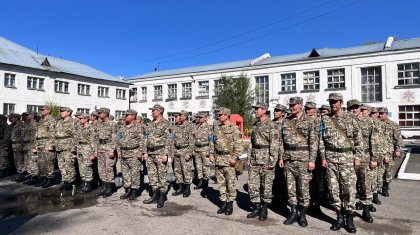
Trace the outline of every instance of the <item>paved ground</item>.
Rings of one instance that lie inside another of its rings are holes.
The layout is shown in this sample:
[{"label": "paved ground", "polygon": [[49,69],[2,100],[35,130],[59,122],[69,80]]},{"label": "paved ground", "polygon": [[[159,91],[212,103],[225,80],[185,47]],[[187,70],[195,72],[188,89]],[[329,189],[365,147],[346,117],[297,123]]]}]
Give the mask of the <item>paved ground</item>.
[{"label": "paved ground", "polygon": [[[169,196],[169,200],[162,209],[157,209],[155,205],[143,205],[141,201],[147,198],[146,192],[137,200],[133,202],[117,199],[123,190],[106,199],[97,199],[91,194],[84,196],[60,195],[55,188],[44,190],[33,191],[33,187],[24,187],[6,180],[0,180],[0,234],[135,234],[273,234],[277,233],[296,234],[347,234],[343,228],[340,233],[330,231],[329,226],[334,222],[335,216],[334,212],[327,208],[322,208],[322,214],[310,213],[308,217],[309,227],[303,229],[297,225],[287,226],[282,224],[289,211],[277,209],[269,211],[269,220],[260,223],[257,219],[247,219],[246,215],[250,205],[247,195],[241,187],[246,181],[246,175],[242,175],[238,182],[238,200],[234,207],[234,214],[230,216],[216,214],[218,202],[217,191],[210,189],[206,198],[202,197],[199,192],[194,190],[190,198],[175,197]],[[383,205],[377,206],[378,212],[374,213],[375,222],[371,224],[363,222],[359,217],[354,220],[359,234],[420,234],[420,181],[400,180],[396,179],[391,183],[390,198],[381,197]],[[396,160],[398,167],[402,160]],[[210,187],[217,188],[212,183]]]}]

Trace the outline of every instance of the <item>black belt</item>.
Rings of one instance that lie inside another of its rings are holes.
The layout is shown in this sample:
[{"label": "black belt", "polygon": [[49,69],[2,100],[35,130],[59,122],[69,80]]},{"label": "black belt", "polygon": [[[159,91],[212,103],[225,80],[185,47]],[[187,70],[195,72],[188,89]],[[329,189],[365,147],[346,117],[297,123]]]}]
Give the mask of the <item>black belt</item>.
[{"label": "black belt", "polygon": [[156,151],[165,147],[166,146],[156,146],[152,147],[147,147],[147,150],[151,152],[152,152]]},{"label": "black belt", "polygon": [[232,154],[230,152],[222,151],[220,151],[216,149],[216,153],[219,155],[225,155]]},{"label": "black belt", "polygon": [[81,145],[90,145],[90,143],[88,142],[77,142]]},{"label": "black belt", "polygon": [[174,146],[177,147],[175,148],[179,150],[180,149],[184,149],[189,147],[189,145],[183,145],[185,146],[178,145]]},{"label": "black belt", "polygon": [[287,145],[288,144],[284,145],[284,149],[287,150],[292,151],[296,151],[309,150],[309,149],[306,145],[305,147],[301,146],[295,146]]},{"label": "black belt", "polygon": [[66,139],[73,138],[69,136],[65,136],[63,137],[55,137],[55,139],[61,140],[62,139]]},{"label": "black belt", "polygon": [[140,147],[138,144],[137,146],[131,147],[120,147],[121,150],[134,150],[139,148]]},{"label": "black belt", "polygon": [[39,140],[50,139],[50,137],[37,137],[36,140]]},{"label": "black belt", "polygon": [[207,143],[205,144],[195,144],[196,147],[203,147],[208,146],[211,144]]},{"label": "black belt", "polygon": [[265,149],[269,148],[269,145],[252,145],[252,148],[255,149]]},{"label": "black belt", "polygon": [[111,142],[107,139],[99,139],[99,144],[107,144]]},{"label": "black belt", "polygon": [[334,148],[330,146],[326,146],[326,150],[334,152],[343,153],[347,152],[351,152],[354,150],[351,148]]},{"label": "black belt", "polygon": [[22,141],[12,141],[12,144],[18,144],[22,143]]},{"label": "black belt", "polygon": [[22,141],[22,143],[26,144],[32,142],[30,141]]}]

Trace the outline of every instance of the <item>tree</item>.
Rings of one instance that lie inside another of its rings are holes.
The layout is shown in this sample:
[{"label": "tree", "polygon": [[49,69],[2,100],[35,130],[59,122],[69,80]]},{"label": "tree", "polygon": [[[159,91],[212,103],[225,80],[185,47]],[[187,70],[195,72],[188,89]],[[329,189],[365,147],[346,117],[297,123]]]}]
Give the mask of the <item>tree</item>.
[{"label": "tree", "polygon": [[232,76],[228,76],[222,75],[220,79],[215,85],[215,95],[213,98],[213,111],[219,107],[225,107],[231,109],[232,114],[238,114],[242,116],[244,120],[244,128],[250,128],[255,120],[253,116],[252,110],[252,105],[255,99],[254,91],[251,86],[250,79],[247,75],[242,74],[237,78],[233,78]]}]

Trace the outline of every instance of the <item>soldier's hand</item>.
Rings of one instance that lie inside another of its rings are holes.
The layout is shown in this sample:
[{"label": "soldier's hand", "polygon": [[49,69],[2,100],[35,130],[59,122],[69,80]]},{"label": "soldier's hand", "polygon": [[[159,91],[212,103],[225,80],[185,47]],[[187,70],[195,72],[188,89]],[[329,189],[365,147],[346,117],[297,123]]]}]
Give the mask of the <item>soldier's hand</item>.
[{"label": "soldier's hand", "polygon": [[136,156],[136,157],[138,160],[142,160],[142,154],[141,153]]},{"label": "soldier's hand", "polygon": [[121,159],[122,157],[122,152],[120,151],[118,151],[117,155],[119,156],[117,157]]},{"label": "soldier's hand", "polygon": [[315,163],[313,162],[308,162],[308,170],[311,171],[315,169]]},{"label": "soldier's hand", "polygon": [[32,149],[32,153],[36,154],[37,153],[37,149]]},{"label": "soldier's hand", "polygon": [[270,164],[268,164],[266,168],[270,170],[274,168],[274,165]]},{"label": "soldier's hand", "polygon": [[185,160],[188,161],[189,161],[191,157],[189,157],[191,156],[187,154],[186,156],[185,154]]},{"label": "soldier's hand", "polygon": [[210,162],[214,163],[215,161],[214,155],[212,153],[209,157]]},{"label": "soldier's hand", "polygon": [[372,169],[376,167],[377,167],[378,163],[375,161],[370,161],[369,166],[370,164],[370,168],[372,168]]},{"label": "soldier's hand", "polygon": [[96,151],[94,151],[93,156],[96,158],[98,156],[98,152]]},{"label": "soldier's hand", "polygon": [[322,165],[324,168],[328,168],[328,162],[326,160],[322,160]]},{"label": "soldier's hand", "polygon": [[108,157],[110,158],[114,158],[114,152],[115,151],[111,150],[109,151],[108,152]]},{"label": "soldier's hand", "polygon": [[145,162],[148,158],[148,155],[149,154],[145,153],[143,155],[143,159]]},{"label": "soldier's hand", "polygon": [[92,162],[96,157],[93,153],[89,158]]},{"label": "soldier's hand", "polygon": [[50,146],[46,149],[51,152],[54,151],[54,148]]},{"label": "soldier's hand", "polygon": [[236,160],[229,160],[230,167],[231,166],[235,166],[236,162]]},{"label": "soldier's hand", "polygon": [[354,166],[356,170],[360,168],[361,162],[360,160],[354,160]]},{"label": "soldier's hand", "polygon": [[168,159],[167,155],[163,155],[161,161],[162,159],[162,163],[166,163],[168,160]]},{"label": "soldier's hand", "polygon": [[390,159],[390,158],[386,156],[384,159],[384,163],[389,163]]},{"label": "soldier's hand", "polygon": [[394,157],[400,158],[401,156],[401,152],[402,151],[398,150],[396,151],[395,151],[394,155],[396,156]]}]

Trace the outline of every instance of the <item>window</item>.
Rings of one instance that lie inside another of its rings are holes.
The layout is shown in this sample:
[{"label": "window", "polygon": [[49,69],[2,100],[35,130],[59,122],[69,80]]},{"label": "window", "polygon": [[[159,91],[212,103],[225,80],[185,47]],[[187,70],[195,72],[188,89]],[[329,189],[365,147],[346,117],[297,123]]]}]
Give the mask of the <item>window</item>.
[{"label": "window", "polygon": [[182,83],[182,98],[186,99],[190,99],[192,96],[192,83]]},{"label": "window", "polygon": [[79,82],[78,87],[78,95],[84,95],[89,96],[90,94],[90,85],[84,84],[80,84]]},{"label": "window", "polygon": [[313,71],[309,72],[304,72],[303,75],[303,90],[319,90],[319,71]]},{"label": "window", "polygon": [[168,87],[168,99],[177,99],[177,84],[169,84]]},{"label": "window", "polygon": [[327,71],[328,76],[327,81],[328,79],[328,89],[334,89],[341,88],[345,88],[345,70],[343,69],[333,69]]},{"label": "window", "polygon": [[197,84],[199,84],[199,94],[197,94],[201,97],[209,97],[209,81],[201,81]]},{"label": "window", "polygon": [[290,73],[286,74],[282,74],[281,77],[281,91],[284,92],[292,91],[296,91],[296,73]]},{"label": "window", "polygon": [[16,88],[15,83],[15,76],[16,76],[15,74],[5,73],[4,80],[4,85],[5,87]]},{"label": "window", "polygon": [[109,98],[109,88],[107,87],[98,87],[98,97]]},{"label": "window", "polygon": [[268,76],[257,76],[256,78],[255,76],[256,83],[255,92],[256,98],[256,102],[261,102],[267,104],[269,103],[269,89]]},{"label": "window", "polygon": [[162,85],[157,85],[159,86],[154,86],[154,100],[162,100]]},{"label": "window", "polygon": [[115,112],[115,120],[118,121],[120,121],[118,120],[122,117],[124,117],[125,113],[125,111],[117,110]]},{"label": "window", "polygon": [[40,113],[40,109],[45,106],[41,105],[27,105],[27,112],[32,112],[30,111]]},{"label": "window", "polygon": [[420,105],[413,105],[409,106],[399,106],[399,125],[402,127],[420,127]]},{"label": "window", "polygon": [[142,87],[141,90],[141,100],[143,101],[147,101],[147,87]]},{"label": "window", "polygon": [[377,67],[373,67],[361,68],[361,94],[362,96],[361,101],[364,102],[373,102],[382,101],[382,95],[381,68],[382,67],[378,66]]},{"label": "window", "polygon": [[32,77],[28,76],[27,81],[27,89],[34,90],[44,90],[44,78]]},{"label": "window", "polygon": [[406,64],[398,64],[398,85],[418,85],[420,84],[419,77],[419,63],[408,63]]},{"label": "window", "polygon": [[172,125],[176,124],[175,123],[175,117],[174,113],[170,112],[167,113],[168,117],[168,120],[171,124]]},{"label": "window", "polygon": [[4,102],[3,109],[3,114],[5,115],[9,115],[13,113],[15,113],[15,106],[16,106],[15,104],[5,103]]},{"label": "window", "polygon": [[129,101],[132,102],[137,102],[137,88],[131,88],[129,91]]},{"label": "window", "polygon": [[141,115],[145,120],[147,117],[147,113],[141,113]]},{"label": "window", "polygon": [[116,89],[116,98],[119,99],[126,99],[126,90],[122,89]]},{"label": "window", "polygon": [[54,84],[54,89],[56,93],[69,93],[68,90],[69,86],[69,82],[60,81],[56,80]]},{"label": "window", "polygon": [[223,80],[219,79],[220,80],[215,80],[214,83],[214,88],[215,90],[222,89],[224,87]]},{"label": "window", "polygon": [[77,112],[80,112],[85,114],[89,114],[90,110],[91,109],[85,108],[77,108]]}]

